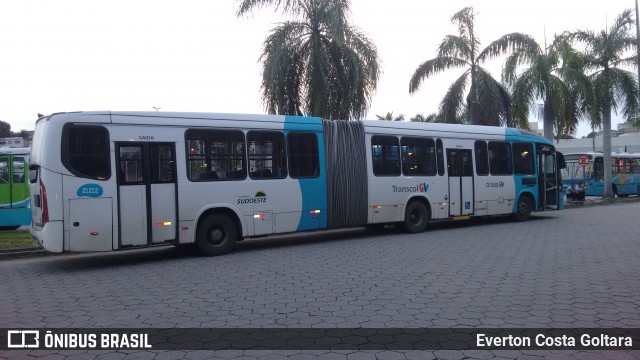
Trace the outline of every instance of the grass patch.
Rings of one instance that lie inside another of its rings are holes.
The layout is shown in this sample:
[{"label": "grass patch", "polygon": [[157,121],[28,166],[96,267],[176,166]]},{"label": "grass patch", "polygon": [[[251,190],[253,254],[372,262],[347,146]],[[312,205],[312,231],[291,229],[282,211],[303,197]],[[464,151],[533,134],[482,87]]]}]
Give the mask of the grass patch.
[{"label": "grass patch", "polygon": [[28,230],[0,230],[0,251],[4,250],[8,250],[20,248],[26,248],[37,247],[38,245],[32,238]]}]

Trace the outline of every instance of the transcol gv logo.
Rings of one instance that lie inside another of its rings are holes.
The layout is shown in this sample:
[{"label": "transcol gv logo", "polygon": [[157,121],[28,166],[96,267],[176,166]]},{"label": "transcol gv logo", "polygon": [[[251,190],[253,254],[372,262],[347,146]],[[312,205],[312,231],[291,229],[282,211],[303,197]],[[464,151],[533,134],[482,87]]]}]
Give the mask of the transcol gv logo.
[{"label": "transcol gv logo", "polygon": [[392,188],[393,192],[403,193],[406,192],[410,193],[414,193],[418,192],[423,193],[427,192],[429,187],[429,184],[425,183],[421,183],[416,186],[398,186],[392,185]]}]

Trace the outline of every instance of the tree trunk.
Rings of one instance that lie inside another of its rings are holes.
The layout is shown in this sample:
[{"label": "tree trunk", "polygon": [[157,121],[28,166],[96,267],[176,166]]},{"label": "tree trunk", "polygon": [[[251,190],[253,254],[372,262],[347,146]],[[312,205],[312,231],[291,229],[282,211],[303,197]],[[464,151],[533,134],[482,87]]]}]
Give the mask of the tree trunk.
[{"label": "tree trunk", "polygon": [[470,121],[471,125],[481,125],[480,120],[479,106],[479,102],[477,101],[471,101],[470,106],[469,112],[470,114]]},{"label": "tree trunk", "polygon": [[552,105],[550,100],[545,100],[544,104],[543,113],[543,124],[544,138],[545,138],[553,143],[553,131],[554,125],[553,120],[553,112]]},{"label": "tree trunk", "polygon": [[607,101],[603,107],[603,122],[602,126],[603,130],[603,175],[604,187],[603,198],[609,198],[613,199],[614,196],[611,183],[612,182],[611,143],[611,112],[612,110],[611,101]]}]

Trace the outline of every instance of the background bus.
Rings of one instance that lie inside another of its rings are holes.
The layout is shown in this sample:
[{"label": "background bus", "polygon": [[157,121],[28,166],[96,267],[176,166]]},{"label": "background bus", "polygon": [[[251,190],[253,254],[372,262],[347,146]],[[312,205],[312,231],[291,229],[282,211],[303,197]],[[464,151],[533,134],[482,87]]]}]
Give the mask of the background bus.
[{"label": "background bus", "polygon": [[[565,154],[566,167],[562,172],[563,184],[564,190],[573,183],[583,184],[585,196],[603,196],[604,192],[604,178],[603,155],[601,152],[585,152],[583,153],[571,153]],[[613,193],[621,197],[626,197],[630,195],[640,195],[640,154],[636,153],[612,153],[612,183]]]},{"label": "background bus", "polygon": [[207,256],[229,252],[237,241],[247,238],[302,231],[400,223],[409,232],[423,231],[431,220],[467,218],[473,216],[511,215],[519,221],[527,220],[531,212],[562,208],[557,157],[552,143],[536,135],[514,129],[495,127],[373,121],[327,121],[320,118],[266,115],[136,112],[82,112],[56,114],[37,120],[32,148],[30,174],[33,220],[31,233],[48,251],[106,251],[162,244],[195,244]]},{"label": "background bus", "polygon": [[24,174],[28,166],[30,148],[0,148],[0,230],[14,229],[31,223],[31,214],[28,181],[28,177]]}]

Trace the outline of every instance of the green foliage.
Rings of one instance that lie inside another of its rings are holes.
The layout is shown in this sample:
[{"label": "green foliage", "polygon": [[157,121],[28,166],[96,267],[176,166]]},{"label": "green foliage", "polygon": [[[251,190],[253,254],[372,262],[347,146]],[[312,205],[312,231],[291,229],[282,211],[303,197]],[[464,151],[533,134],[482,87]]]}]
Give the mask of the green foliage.
[{"label": "green foliage", "polygon": [[[515,121],[519,127],[527,128],[532,105],[539,99],[543,99],[542,115],[546,139],[552,140],[554,127],[558,136],[566,137],[575,132],[579,119],[584,113],[586,109],[585,104],[591,97],[591,87],[584,68],[585,63],[583,58],[571,45],[567,36],[563,34],[555,37],[551,44],[544,49],[531,37],[524,35],[518,40],[518,45],[507,59],[503,71],[503,80],[512,90],[512,113]],[[520,66],[525,66],[525,70],[520,70]]]},{"label": "green foliage", "polygon": [[11,137],[12,135],[11,129],[11,125],[8,123],[0,120],[0,137]]},{"label": "green foliage", "polygon": [[285,14],[293,16],[296,20],[284,22],[273,29],[264,42],[262,54],[260,59],[263,63],[262,98],[268,112],[278,114],[303,115],[317,116],[328,119],[360,119],[367,113],[380,73],[380,67],[376,47],[360,30],[348,23],[349,0],[241,0],[237,13],[239,17],[259,8],[270,5]]},{"label": "green foliage", "polygon": [[411,122],[436,122],[436,118],[437,114],[433,113],[425,117],[424,115],[419,113],[412,117],[410,119]]},{"label": "green foliage", "polygon": [[402,114],[396,117],[393,116],[393,112],[389,112],[384,116],[377,115],[375,116],[379,119],[377,120],[390,121],[404,121],[404,115]]},{"label": "green foliage", "polygon": [[[442,118],[444,122],[455,123],[460,121],[459,117],[467,110],[472,124],[493,125],[512,125],[511,118],[511,102],[509,93],[504,86],[494,79],[488,71],[481,66],[482,62],[491,58],[505,53],[515,48],[520,38],[521,34],[508,34],[495,41],[487,48],[479,53],[480,41],[474,30],[475,20],[475,15],[472,7],[466,7],[454,15],[451,19],[452,23],[458,25],[458,35],[446,35],[438,49],[436,57],[421,64],[415,71],[410,81],[409,90],[412,94],[418,90],[424,80],[436,74],[452,68],[461,68],[465,71],[449,88],[441,102],[438,116]],[[468,94],[464,95],[468,88]]]}]

